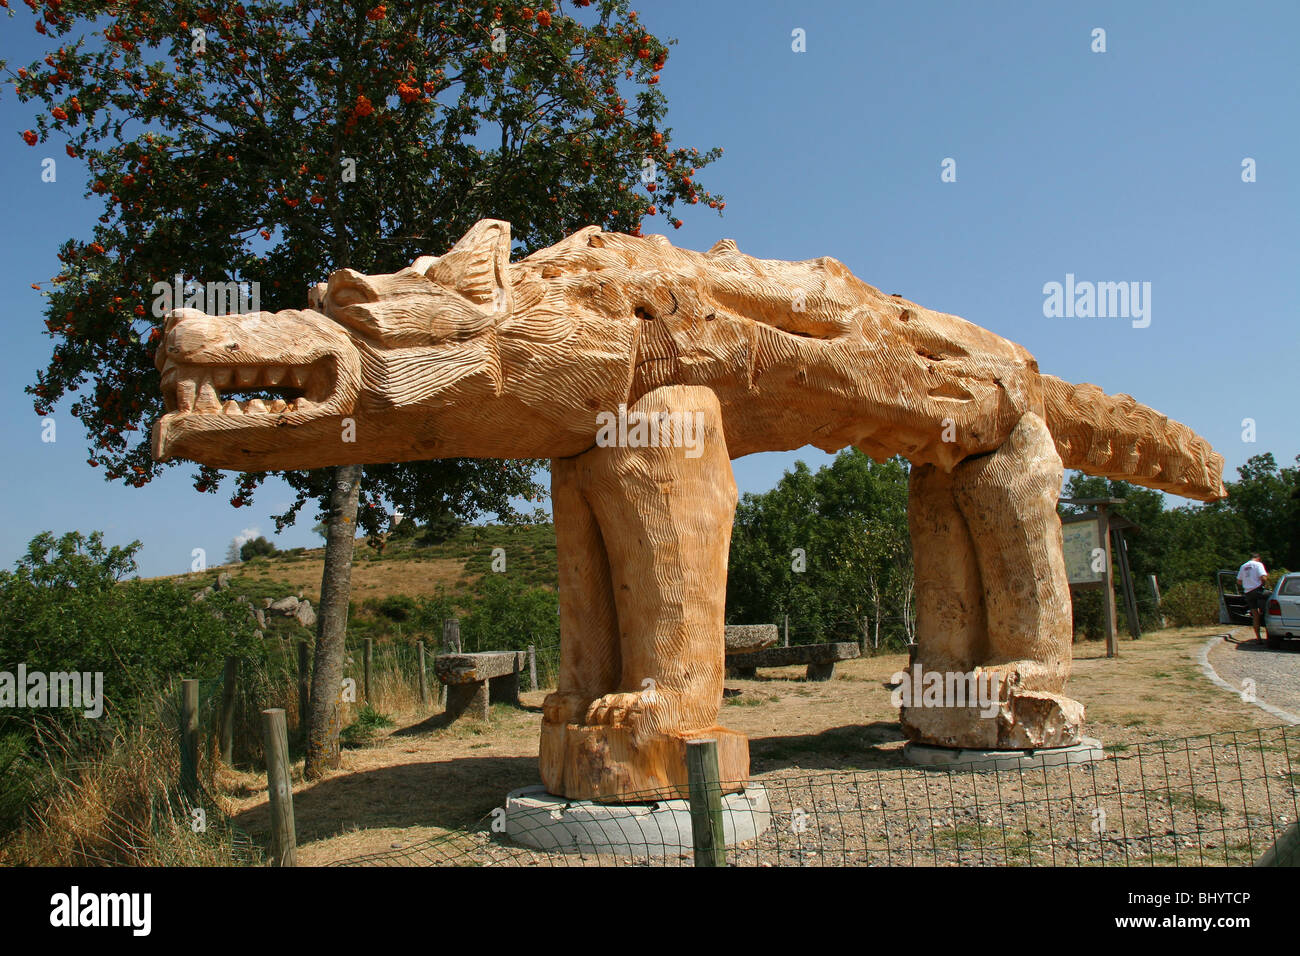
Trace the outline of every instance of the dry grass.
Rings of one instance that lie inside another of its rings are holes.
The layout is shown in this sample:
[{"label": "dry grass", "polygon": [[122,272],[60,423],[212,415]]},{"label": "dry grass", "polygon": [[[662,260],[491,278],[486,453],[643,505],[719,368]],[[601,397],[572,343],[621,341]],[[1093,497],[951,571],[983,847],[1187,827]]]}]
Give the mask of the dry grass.
[{"label": "dry grass", "polygon": [[[430,673],[431,707],[421,705],[412,662],[398,656],[375,661],[369,705],[397,721],[371,745],[344,751],[341,769],[309,785],[301,781],[301,762],[295,768],[295,803],[301,863],[320,864],[416,843],[469,827],[500,805],[507,791],[535,783],[540,709],[545,689],[523,693],[523,709],[494,705],[488,722],[467,718],[449,725],[436,706],[437,684]],[[0,850],[0,862],[51,865],[235,865],[249,856],[229,841],[194,835],[175,791],[180,757],[170,723],[162,717],[119,729],[112,743],[72,770],[66,759],[72,754],[50,747],[49,789],[40,816]],[[892,654],[841,663],[832,682],[808,683],[800,668],[766,669],[755,679],[726,682],[742,693],[725,701],[720,722],[750,736],[752,776],[768,785],[776,800],[810,772],[902,771],[902,739],[887,685],[892,674],[906,666],[906,655]],[[1087,731],[1120,757],[1154,740],[1274,726],[1274,718],[1204,680],[1195,661],[1203,641],[1220,628],[1175,628],[1120,644],[1120,656],[1107,660],[1101,643],[1079,643],[1070,692],[1087,705]],[[264,774],[230,769],[205,760],[208,789],[236,826],[264,845],[268,823]],[[954,851],[968,843],[967,822],[954,816],[948,820]],[[879,834],[864,822],[863,845],[888,836],[893,823],[881,813]],[[294,724],[297,710],[291,687],[282,703]],[[344,724],[356,718],[357,705],[347,706]],[[835,801],[842,793],[808,797]],[[350,669],[361,684],[359,660]]]},{"label": "dry grass", "polygon": [[[354,601],[359,602],[371,598],[381,599],[393,595],[404,595],[414,598],[437,595],[443,587],[451,593],[464,575],[464,561],[457,559],[412,557],[394,561],[358,561],[353,564],[351,594]],[[292,594],[301,591],[306,599],[318,605],[323,569],[323,554],[308,551],[301,559],[262,564],[229,566],[223,569],[230,572],[236,584],[246,576],[250,582],[286,582]],[[358,553],[364,546],[358,543]]]},{"label": "dry grass", "polygon": [[[351,589],[352,599],[358,603],[370,598],[381,599],[394,595],[403,595],[415,598],[437,595],[441,590],[451,593],[471,584],[481,576],[465,571],[469,556],[443,557],[407,552],[393,558],[377,561],[363,536],[356,540]],[[274,584],[283,588],[285,594],[298,594],[318,605],[325,549],[317,548],[294,554],[287,552],[242,563],[208,567],[208,578],[220,572],[230,573],[234,584],[253,585]],[[191,574],[161,576],[158,580],[190,581],[195,577]]]},{"label": "dry grass", "polygon": [[[228,866],[246,862],[257,853],[251,846],[237,846],[221,826],[222,799],[206,808],[207,833],[194,832],[190,805],[178,790],[180,759],[177,736],[153,724],[118,725],[109,741],[87,758],[67,739],[48,737],[42,741],[47,761],[43,783],[47,789],[34,808],[32,820],[11,838],[0,853],[0,862],[9,865],[74,866]],[[225,780],[204,787],[210,793],[225,788]]]},{"label": "dry grass", "polygon": [[[376,703],[399,724],[370,748],[344,752],[342,769],[295,792],[301,863],[320,864],[424,841],[474,823],[502,804],[506,792],[537,782],[538,723],[545,690],[522,694],[524,709],[495,706],[487,723],[467,718],[449,726],[440,714],[403,704],[398,689],[376,688]],[[802,668],[768,669],[755,680],[727,680],[727,685],[743,692],[723,705],[721,723],[750,736],[753,775],[762,782],[808,771],[894,769],[902,767],[902,737],[886,684],[892,674],[906,666],[906,655],[892,654],[841,663],[830,683],[805,683]],[[1168,629],[1136,642],[1121,640],[1119,657],[1107,660],[1101,643],[1076,644],[1076,667],[1069,691],[1088,707],[1087,732],[1118,753],[1155,739],[1274,726],[1274,718],[1204,680],[1195,663],[1200,646],[1218,627]],[[266,833],[265,793],[260,791],[237,800],[236,823],[254,833]],[[408,689],[405,699],[414,704],[416,696]]]}]

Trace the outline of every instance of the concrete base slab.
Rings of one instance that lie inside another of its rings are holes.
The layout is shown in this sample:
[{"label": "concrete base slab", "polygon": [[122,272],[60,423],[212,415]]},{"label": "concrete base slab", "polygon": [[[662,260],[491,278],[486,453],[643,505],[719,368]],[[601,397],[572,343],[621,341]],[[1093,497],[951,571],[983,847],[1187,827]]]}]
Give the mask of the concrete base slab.
[{"label": "concrete base slab", "polygon": [[[509,792],[506,803],[506,834],[515,842],[546,851],[622,854],[637,856],[660,856],[692,852],[693,844],[689,802],[679,798],[643,804],[608,804],[571,800],[548,793],[540,784]],[[771,822],[771,810],[766,789],[752,784],[742,791],[722,797],[725,840],[727,847],[752,840],[767,830]]]},{"label": "concrete base slab", "polygon": [[1105,759],[1105,754],[1098,739],[1083,737],[1078,744],[1066,747],[1023,750],[988,750],[948,748],[909,742],[904,748],[904,756],[910,762],[919,766],[941,769],[988,771],[1049,767],[1088,763]]}]

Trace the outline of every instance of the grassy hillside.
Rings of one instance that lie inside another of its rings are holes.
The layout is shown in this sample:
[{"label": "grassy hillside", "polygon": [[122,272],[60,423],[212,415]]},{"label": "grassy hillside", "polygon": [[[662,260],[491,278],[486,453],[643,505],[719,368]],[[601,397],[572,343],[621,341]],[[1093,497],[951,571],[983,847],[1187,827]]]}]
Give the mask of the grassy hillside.
[{"label": "grassy hillside", "polygon": [[[504,550],[505,571],[499,573],[513,585],[555,591],[557,576],[554,527],[550,524],[511,526],[466,526],[444,542],[430,541],[422,531],[411,537],[391,537],[381,551],[370,547],[363,537],[357,541],[352,577],[352,602],[348,628],[352,637],[411,637],[411,629],[403,612],[408,600],[443,598],[458,608],[467,609],[484,596],[484,577],[492,572],[494,549]],[[173,578],[196,591],[215,584],[219,574],[230,573],[233,590],[246,595],[259,607],[261,599],[300,595],[318,606],[324,554],[324,548],[297,549]],[[300,637],[302,629],[287,619],[275,617],[268,620],[269,630],[289,629]]]}]

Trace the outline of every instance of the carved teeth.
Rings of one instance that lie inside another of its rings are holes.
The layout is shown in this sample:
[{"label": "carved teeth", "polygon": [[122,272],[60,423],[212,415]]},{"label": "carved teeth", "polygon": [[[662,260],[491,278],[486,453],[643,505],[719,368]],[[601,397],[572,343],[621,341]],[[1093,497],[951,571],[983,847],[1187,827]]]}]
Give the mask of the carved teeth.
[{"label": "carved teeth", "polygon": [[292,409],[297,412],[305,412],[314,408],[315,404],[304,397],[296,400],[292,405]]},{"label": "carved teeth", "polygon": [[265,403],[260,399],[252,399],[245,404],[245,413],[263,413],[267,411]]},{"label": "carved teeth", "polygon": [[287,370],[284,366],[272,366],[265,369],[264,378],[266,384],[272,386],[279,385],[285,377]]},{"label": "carved teeth", "polygon": [[287,409],[288,405],[283,399],[277,398],[270,403],[269,411],[273,413],[278,413],[283,412]]},{"label": "carved teeth", "polygon": [[205,377],[198,389],[198,395],[195,408],[197,412],[210,413],[217,412],[221,407],[219,396],[210,378]]},{"label": "carved teeth", "polygon": [[234,370],[228,367],[224,368],[215,368],[212,372],[212,381],[215,387],[219,389],[225,388],[230,385],[234,375]]},{"label": "carved teeth", "polygon": [[239,366],[235,372],[235,378],[236,382],[239,387],[248,387],[254,385],[258,378],[260,370],[255,366]]},{"label": "carved teeth", "polygon": [[187,412],[191,411],[194,405],[196,386],[195,382],[191,379],[183,379],[177,385],[176,391],[178,410],[181,412]]},{"label": "carved teeth", "polygon": [[301,388],[305,386],[309,377],[309,368],[305,366],[294,366],[288,370],[288,378],[291,385],[297,388]]},{"label": "carved teeth", "polygon": [[243,412],[238,402],[232,399],[227,401],[226,401],[223,407],[223,413],[227,415],[242,415]]}]

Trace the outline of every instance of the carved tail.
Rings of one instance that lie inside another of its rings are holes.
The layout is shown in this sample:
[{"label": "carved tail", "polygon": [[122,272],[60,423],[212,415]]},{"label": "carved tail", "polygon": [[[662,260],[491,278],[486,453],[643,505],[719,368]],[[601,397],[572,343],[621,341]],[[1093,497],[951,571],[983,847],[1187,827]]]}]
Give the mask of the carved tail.
[{"label": "carved tail", "polygon": [[1206,502],[1226,497],[1222,479],[1224,459],[1203,439],[1183,424],[1171,420],[1125,394],[1107,395],[1094,384],[1073,385],[1051,375],[1042,375],[1047,424],[1064,465],[1090,474],[1134,483]]}]

